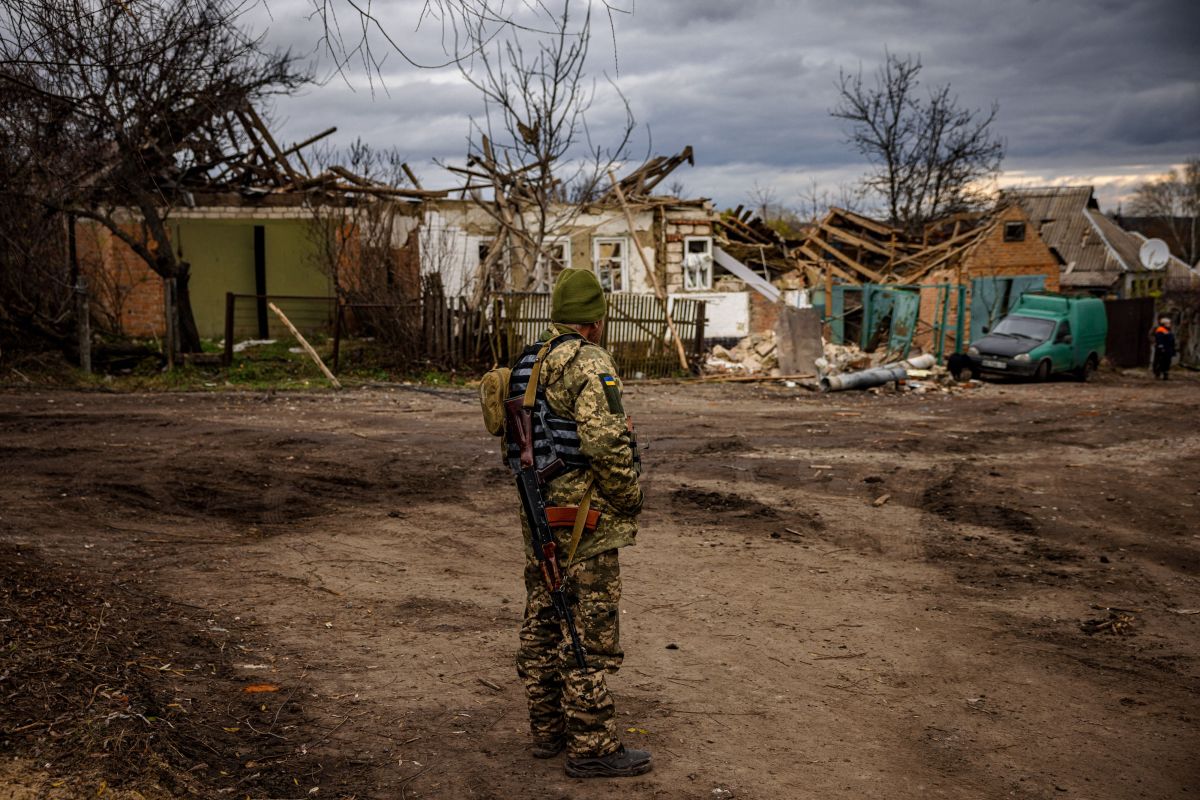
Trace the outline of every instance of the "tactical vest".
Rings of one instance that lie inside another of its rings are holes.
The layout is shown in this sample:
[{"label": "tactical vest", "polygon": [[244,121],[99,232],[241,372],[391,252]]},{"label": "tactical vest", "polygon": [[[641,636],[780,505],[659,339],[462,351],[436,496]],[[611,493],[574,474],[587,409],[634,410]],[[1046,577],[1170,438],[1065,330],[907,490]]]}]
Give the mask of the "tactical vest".
[{"label": "tactical vest", "polygon": [[[534,407],[531,412],[531,421],[535,462],[537,469],[544,469],[560,458],[567,469],[585,469],[589,467],[588,459],[580,452],[580,440],[576,421],[556,414],[552,411],[546,399],[544,386],[539,380]],[[534,343],[524,350],[511,371],[508,393],[509,398],[523,396],[528,386],[532,369],[543,343]],[[520,452],[518,447],[506,437],[506,461],[511,467],[519,462]],[[551,351],[564,343],[585,338],[577,334],[564,334],[551,344]]]}]

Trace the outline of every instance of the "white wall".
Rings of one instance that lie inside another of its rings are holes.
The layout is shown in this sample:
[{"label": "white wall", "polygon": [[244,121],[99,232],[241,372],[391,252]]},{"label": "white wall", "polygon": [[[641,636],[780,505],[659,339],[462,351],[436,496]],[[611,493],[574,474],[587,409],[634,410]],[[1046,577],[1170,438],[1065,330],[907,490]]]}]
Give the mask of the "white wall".
[{"label": "white wall", "polygon": [[468,235],[460,226],[451,224],[447,217],[437,210],[427,210],[419,233],[420,271],[422,276],[434,273],[441,274],[443,288],[447,296],[458,296],[470,293],[477,277],[480,237]]},{"label": "white wall", "polygon": [[706,300],[705,315],[705,338],[742,338],[750,334],[750,292],[688,292],[670,295],[672,299]]}]

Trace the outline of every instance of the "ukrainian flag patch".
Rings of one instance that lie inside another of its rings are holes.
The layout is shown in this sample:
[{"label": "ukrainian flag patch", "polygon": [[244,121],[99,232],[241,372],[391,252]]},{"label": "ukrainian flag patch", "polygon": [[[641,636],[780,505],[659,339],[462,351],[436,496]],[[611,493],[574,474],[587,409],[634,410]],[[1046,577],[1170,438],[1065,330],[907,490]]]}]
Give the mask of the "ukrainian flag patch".
[{"label": "ukrainian flag patch", "polygon": [[614,376],[606,373],[599,376],[604,392],[610,412],[614,414],[624,414],[619,386]]}]

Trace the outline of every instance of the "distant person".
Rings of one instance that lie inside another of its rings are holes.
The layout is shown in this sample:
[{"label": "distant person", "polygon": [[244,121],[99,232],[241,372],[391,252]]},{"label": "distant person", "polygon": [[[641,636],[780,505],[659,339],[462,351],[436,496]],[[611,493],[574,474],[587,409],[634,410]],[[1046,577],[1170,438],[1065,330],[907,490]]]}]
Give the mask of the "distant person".
[{"label": "distant person", "polygon": [[1155,377],[1167,381],[1170,367],[1176,351],[1175,337],[1171,329],[1172,323],[1169,317],[1160,318],[1158,327],[1153,332],[1154,347],[1153,362],[1152,366]]}]

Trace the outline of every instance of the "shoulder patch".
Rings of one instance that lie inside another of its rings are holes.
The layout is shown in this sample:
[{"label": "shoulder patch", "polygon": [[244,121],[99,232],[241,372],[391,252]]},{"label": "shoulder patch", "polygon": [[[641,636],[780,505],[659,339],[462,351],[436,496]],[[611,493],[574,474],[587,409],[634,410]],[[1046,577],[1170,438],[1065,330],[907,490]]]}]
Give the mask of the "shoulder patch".
[{"label": "shoulder patch", "polygon": [[599,377],[607,402],[610,412],[614,414],[624,414],[623,406],[621,400],[621,395],[619,386],[614,376],[607,373],[601,373]]}]

